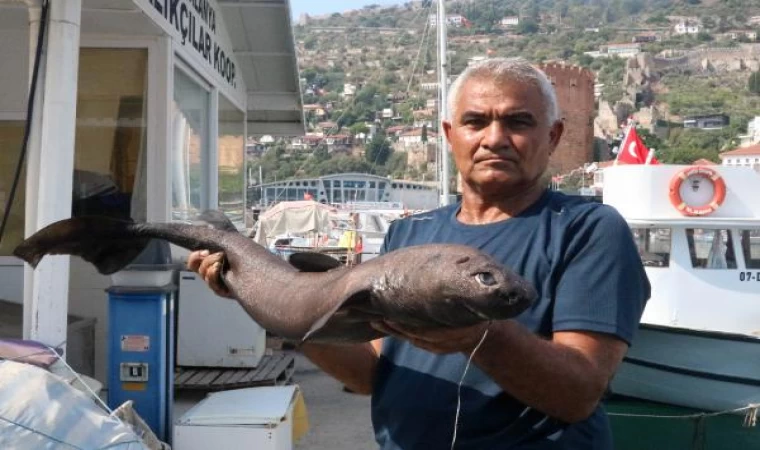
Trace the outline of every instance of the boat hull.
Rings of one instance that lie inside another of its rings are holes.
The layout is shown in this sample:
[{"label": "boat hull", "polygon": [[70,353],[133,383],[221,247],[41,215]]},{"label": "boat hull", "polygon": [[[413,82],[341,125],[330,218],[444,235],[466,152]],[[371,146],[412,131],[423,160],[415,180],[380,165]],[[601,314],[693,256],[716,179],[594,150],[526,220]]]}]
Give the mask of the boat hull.
[{"label": "boat hull", "polygon": [[754,403],[760,403],[760,351],[760,339],[744,335],[693,330],[643,324],[640,328],[634,342],[611,384],[610,389],[614,394],[708,411],[726,411],[744,407]]}]

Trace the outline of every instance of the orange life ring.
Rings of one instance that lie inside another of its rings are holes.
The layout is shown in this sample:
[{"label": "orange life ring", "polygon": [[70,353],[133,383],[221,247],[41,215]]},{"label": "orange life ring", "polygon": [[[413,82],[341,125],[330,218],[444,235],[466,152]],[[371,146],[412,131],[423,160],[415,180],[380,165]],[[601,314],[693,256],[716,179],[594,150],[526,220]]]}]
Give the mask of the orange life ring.
[{"label": "orange life ring", "polygon": [[[671,204],[680,212],[686,216],[702,216],[711,214],[719,208],[725,200],[726,190],[726,184],[721,175],[715,170],[705,166],[692,166],[681,170],[671,179],[669,196]],[[713,184],[714,192],[712,197],[709,202],[703,205],[695,206],[687,205],[683,200],[680,193],[680,188],[684,181],[693,176],[697,176],[702,177],[708,180]]]}]

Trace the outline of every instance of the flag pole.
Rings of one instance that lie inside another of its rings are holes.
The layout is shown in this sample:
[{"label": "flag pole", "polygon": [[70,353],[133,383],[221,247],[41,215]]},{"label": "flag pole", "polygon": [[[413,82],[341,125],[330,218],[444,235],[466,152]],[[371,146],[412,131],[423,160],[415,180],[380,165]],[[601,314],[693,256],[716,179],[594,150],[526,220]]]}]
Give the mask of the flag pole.
[{"label": "flag pole", "polygon": [[614,161],[613,166],[617,166],[618,164],[619,157],[621,153],[624,149],[622,148],[624,143],[625,143],[629,133],[632,125],[630,119],[627,121],[629,122],[628,126],[620,143],[616,157]]}]

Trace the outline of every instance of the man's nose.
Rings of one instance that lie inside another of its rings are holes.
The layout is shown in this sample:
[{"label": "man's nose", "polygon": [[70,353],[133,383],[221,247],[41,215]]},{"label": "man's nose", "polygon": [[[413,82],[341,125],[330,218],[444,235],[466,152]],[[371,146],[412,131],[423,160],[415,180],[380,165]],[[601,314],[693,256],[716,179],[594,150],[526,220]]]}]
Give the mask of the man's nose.
[{"label": "man's nose", "polygon": [[505,147],[509,147],[510,143],[510,130],[501,121],[493,120],[485,130],[485,133],[482,141],[481,146],[492,150],[497,150]]}]

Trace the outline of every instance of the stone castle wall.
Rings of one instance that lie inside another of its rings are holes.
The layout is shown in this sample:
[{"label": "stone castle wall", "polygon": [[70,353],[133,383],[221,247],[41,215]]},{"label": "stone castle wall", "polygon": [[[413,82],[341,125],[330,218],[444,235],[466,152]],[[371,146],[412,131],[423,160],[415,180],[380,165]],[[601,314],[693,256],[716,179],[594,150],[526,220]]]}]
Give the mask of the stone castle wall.
[{"label": "stone castle wall", "polygon": [[594,90],[595,76],[591,71],[577,66],[553,63],[539,66],[551,80],[556,92],[560,110],[560,116],[566,126],[558,148],[550,160],[550,170],[554,173],[562,173],[584,166],[582,164],[593,161],[594,121]]}]

